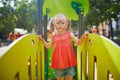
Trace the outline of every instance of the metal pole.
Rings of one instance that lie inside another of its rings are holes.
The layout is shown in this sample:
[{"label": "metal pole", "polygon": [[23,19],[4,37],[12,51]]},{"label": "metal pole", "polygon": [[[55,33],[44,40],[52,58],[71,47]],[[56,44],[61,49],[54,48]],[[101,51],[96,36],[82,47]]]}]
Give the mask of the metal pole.
[{"label": "metal pole", "polygon": [[84,29],[85,31],[84,26],[84,8],[82,9],[81,18],[81,35],[84,34]]},{"label": "metal pole", "polygon": [[111,37],[110,35],[111,39],[112,41],[113,39],[113,29],[112,24],[112,20],[110,18],[110,29]]},{"label": "metal pole", "polygon": [[80,9],[79,7],[78,16],[78,35],[79,33],[78,39],[81,35],[81,29],[80,31],[81,27],[81,17],[80,13]]},{"label": "metal pole", "polygon": [[43,0],[38,0],[37,5],[37,21],[39,32],[39,34],[43,35],[43,33],[42,30],[43,32],[42,27],[42,10]]},{"label": "metal pole", "polygon": [[46,41],[47,39],[47,26],[48,20],[47,22],[48,14],[48,9],[46,9],[46,15],[44,15],[44,37]]},{"label": "metal pole", "polygon": [[79,36],[77,37],[80,37],[84,32],[84,17],[83,19],[84,15],[84,9],[81,10],[79,7],[78,18],[78,28],[79,32],[78,30]]},{"label": "metal pole", "polygon": [[[45,57],[45,80],[48,80],[49,76],[48,78],[48,72],[49,74],[48,69],[49,64],[48,61],[48,51],[45,47],[44,49]],[[47,22],[48,14],[48,9],[46,9],[46,15],[44,15],[44,38],[47,42],[47,26],[48,20]]]}]

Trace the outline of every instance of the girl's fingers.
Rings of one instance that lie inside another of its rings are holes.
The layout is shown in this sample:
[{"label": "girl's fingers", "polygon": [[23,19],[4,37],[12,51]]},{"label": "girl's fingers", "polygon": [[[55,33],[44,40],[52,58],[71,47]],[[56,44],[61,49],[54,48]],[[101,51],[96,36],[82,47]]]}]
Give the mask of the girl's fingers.
[{"label": "girl's fingers", "polygon": [[82,37],[87,38],[88,37],[88,33],[85,33],[85,35],[84,33]]},{"label": "girl's fingers", "polygon": [[42,37],[40,34],[39,37]]},{"label": "girl's fingers", "polygon": [[43,36],[39,35],[39,39],[42,39],[42,37]]}]

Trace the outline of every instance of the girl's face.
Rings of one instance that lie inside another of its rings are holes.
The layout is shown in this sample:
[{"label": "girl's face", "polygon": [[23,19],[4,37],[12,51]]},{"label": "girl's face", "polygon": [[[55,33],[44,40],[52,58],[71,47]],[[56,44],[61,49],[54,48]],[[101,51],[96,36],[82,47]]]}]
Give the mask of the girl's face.
[{"label": "girl's face", "polygon": [[54,25],[55,29],[61,31],[61,30],[65,30],[67,26],[67,24],[66,17],[60,16],[62,17],[57,17],[55,20]]}]

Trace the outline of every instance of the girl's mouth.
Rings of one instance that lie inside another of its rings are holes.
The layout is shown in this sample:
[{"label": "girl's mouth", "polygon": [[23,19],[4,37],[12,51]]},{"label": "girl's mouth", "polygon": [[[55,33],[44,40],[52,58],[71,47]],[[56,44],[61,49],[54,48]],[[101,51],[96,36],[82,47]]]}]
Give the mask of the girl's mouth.
[{"label": "girl's mouth", "polygon": [[62,29],[63,31],[63,28],[56,28],[58,29]]}]

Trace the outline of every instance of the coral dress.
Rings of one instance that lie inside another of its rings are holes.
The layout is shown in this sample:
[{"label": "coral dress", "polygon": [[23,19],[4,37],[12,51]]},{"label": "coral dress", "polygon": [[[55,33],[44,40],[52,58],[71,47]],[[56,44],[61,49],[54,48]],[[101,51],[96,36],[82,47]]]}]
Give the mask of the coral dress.
[{"label": "coral dress", "polygon": [[54,45],[54,48],[52,56],[51,68],[62,69],[63,69],[76,66],[77,64],[76,56],[75,56],[70,40],[70,32],[65,32],[64,34],[56,35],[56,34],[52,36],[52,40]]}]

